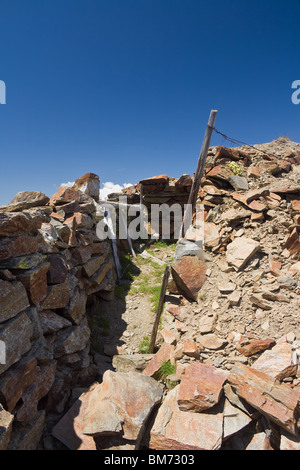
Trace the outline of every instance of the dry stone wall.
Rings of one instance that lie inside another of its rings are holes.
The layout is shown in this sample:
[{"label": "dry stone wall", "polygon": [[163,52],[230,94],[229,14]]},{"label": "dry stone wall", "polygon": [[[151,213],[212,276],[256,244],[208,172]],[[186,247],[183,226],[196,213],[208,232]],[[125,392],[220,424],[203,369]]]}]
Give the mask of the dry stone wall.
[{"label": "dry stone wall", "polygon": [[0,342],[1,346],[0,367],[0,449],[36,449],[45,425],[45,419],[49,413],[62,413],[70,396],[72,388],[90,385],[97,376],[97,369],[90,354],[90,330],[87,311],[95,295],[108,299],[115,287],[115,274],[110,242],[99,240],[96,234],[95,200],[99,194],[99,179],[97,175],[88,174],[78,180],[73,187],[62,187],[50,199],[40,192],[21,192],[8,205],[0,208]]}]

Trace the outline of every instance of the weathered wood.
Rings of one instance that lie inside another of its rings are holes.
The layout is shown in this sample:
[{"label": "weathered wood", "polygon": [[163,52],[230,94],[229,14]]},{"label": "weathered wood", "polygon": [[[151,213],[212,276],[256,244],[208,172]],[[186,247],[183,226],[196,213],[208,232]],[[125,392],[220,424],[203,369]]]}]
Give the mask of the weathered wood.
[{"label": "weathered wood", "polygon": [[107,225],[110,237],[112,244],[113,254],[115,265],[118,280],[120,280],[122,276],[122,269],[118,255],[118,252],[116,239],[116,235],[114,231],[113,226],[111,215],[108,207],[107,210],[107,217],[105,218]]},{"label": "weathered wood", "polygon": [[136,255],[134,250],[133,247],[131,239],[129,235],[127,226],[124,215],[123,210],[124,209],[120,209],[119,212],[119,216],[120,222],[126,235],[127,241],[131,255],[135,258],[136,258]]},{"label": "weathered wood", "polygon": [[129,204],[121,202],[116,202],[103,200],[99,200],[98,203],[99,206],[108,207],[112,206],[116,208],[124,208],[124,209],[133,207],[140,208],[140,204]]},{"label": "weathered wood", "polygon": [[190,193],[183,220],[182,226],[180,231],[181,237],[184,237],[188,226],[187,227],[188,222],[192,223],[192,218],[195,210],[198,194],[200,187],[201,182],[204,172],[207,155],[210,144],[211,138],[214,128],[216,118],[218,110],[212,110],[210,115],[205,134],[201,150],[195,175]]},{"label": "weathered wood", "polygon": [[159,323],[163,308],[168,281],[170,273],[170,265],[167,265],[164,273],[161,290],[160,296],[159,303],[152,332],[149,348],[149,352],[151,355],[154,351],[157,334]]}]

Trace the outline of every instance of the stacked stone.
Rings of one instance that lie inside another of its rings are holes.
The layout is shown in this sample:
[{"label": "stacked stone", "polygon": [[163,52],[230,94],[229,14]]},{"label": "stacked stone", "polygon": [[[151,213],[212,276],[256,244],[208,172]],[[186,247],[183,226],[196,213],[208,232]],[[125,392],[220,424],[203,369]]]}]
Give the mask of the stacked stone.
[{"label": "stacked stone", "polygon": [[98,240],[96,233],[95,202],[99,180],[98,175],[88,174],[78,180],[73,187],[62,187],[50,199],[41,192],[21,192],[8,205],[0,208],[0,343],[2,353],[0,357],[0,449],[35,449],[39,441],[45,424],[46,413],[62,413],[74,386],[85,386],[95,379],[97,371],[90,354],[90,332],[86,311],[92,294],[108,299],[114,289],[115,277],[110,242]]},{"label": "stacked stone", "polygon": [[[157,210],[157,205],[166,205],[170,207],[176,205],[181,208],[181,214],[184,215],[184,207],[188,202],[189,196],[193,181],[189,175],[185,174],[179,178],[169,177],[166,175],[161,175],[141,180],[137,185],[126,188],[120,193],[115,193],[108,195],[108,200],[116,202],[121,197],[127,196],[127,204],[139,204],[141,199],[140,196],[142,193],[142,202],[148,212],[148,233],[154,235],[154,232],[158,233],[159,238],[169,238],[163,233],[162,224],[162,214],[154,213],[153,208]],[[181,218],[179,226],[174,225],[174,212],[170,211],[170,224],[167,225],[170,230],[170,239],[174,238],[174,233],[178,235],[181,223]]]}]

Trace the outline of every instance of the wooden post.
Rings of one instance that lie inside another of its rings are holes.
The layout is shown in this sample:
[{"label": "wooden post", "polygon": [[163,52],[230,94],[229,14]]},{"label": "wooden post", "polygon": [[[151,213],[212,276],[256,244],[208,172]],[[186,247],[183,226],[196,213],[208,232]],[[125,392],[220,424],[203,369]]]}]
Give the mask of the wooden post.
[{"label": "wooden post", "polygon": [[186,232],[187,227],[185,227],[189,218],[192,223],[192,218],[195,210],[198,194],[200,187],[201,182],[204,172],[207,155],[210,144],[211,138],[214,128],[216,118],[218,110],[211,110],[201,150],[195,175],[192,187],[190,193],[187,208],[185,212],[181,229],[180,234],[181,237],[184,237]]},{"label": "wooden post", "polygon": [[152,332],[149,348],[149,354],[153,354],[155,346],[156,339],[159,323],[163,308],[166,291],[169,277],[170,273],[170,265],[167,265],[164,274],[163,278],[161,291],[160,296],[159,303]]},{"label": "wooden post", "polygon": [[121,207],[119,210],[119,216],[120,222],[122,225],[123,229],[126,233],[127,240],[128,246],[132,256],[136,259],[136,255],[134,250],[133,247],[131,239],[129,235],[127,226],[125,218],[123,213],[123,209]]}]

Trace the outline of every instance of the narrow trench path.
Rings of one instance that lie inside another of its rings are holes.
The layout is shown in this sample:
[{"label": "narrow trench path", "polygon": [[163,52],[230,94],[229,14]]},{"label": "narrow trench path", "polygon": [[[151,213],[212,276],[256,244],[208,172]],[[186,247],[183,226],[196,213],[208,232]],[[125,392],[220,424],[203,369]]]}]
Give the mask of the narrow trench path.
[{"label": "narrow trench path", "polygon": [[91,348],[93,354],[112,356],[118,354],[147,353],[160,293],[162,279],[166,264],[173,260],[176,245],[160,242],[151,244],[146,253],[151,256],[146,258],[138,254],[136,259],[124,253],[121,259],[123,268],[125,273],[123,282],[115,288],[114,299],[108,302],[102,299],[94,310],[91,320],[92,324],[92,335]]}]

